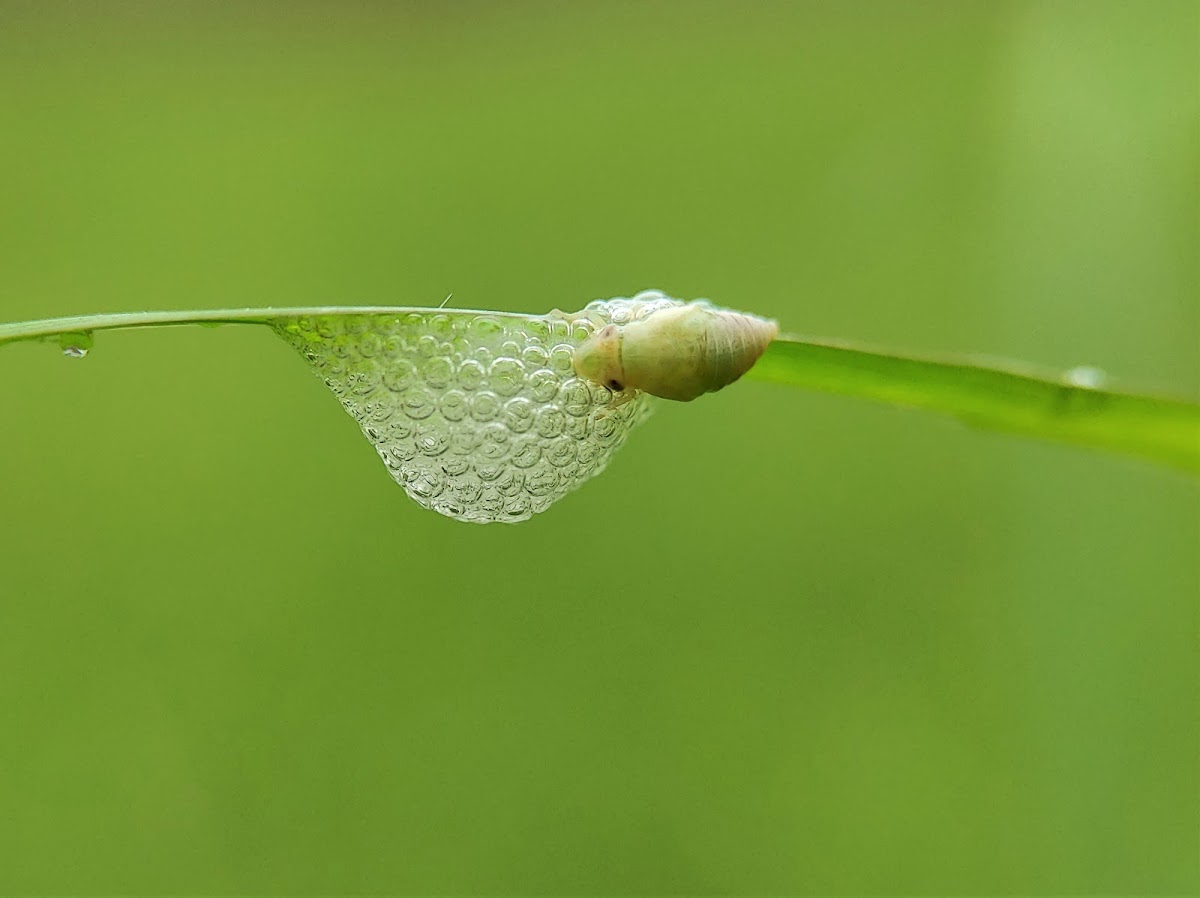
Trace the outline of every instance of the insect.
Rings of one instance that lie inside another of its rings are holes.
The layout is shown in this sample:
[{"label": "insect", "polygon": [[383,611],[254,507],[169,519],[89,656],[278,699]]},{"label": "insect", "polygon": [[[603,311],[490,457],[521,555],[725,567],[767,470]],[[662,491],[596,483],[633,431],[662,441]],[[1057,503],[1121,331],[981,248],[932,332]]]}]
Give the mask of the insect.
[{"label": "insect", "polygon": [[575,349],[573,363],[576,374],[615,392],[639,391],[670,400],[690,401],[705,393],[717,391],[738,379],[752,367],[779,331],[776,321],[714,307],[702,300],[655,311],[646,318],[623,325],[605,324]]}]

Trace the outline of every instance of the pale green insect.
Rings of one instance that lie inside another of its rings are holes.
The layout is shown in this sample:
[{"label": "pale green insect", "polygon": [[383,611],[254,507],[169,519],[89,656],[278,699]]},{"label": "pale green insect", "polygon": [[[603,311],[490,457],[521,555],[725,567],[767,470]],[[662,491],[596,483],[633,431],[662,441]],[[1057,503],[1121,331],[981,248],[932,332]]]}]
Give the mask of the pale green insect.
[{"label": "pale green insect", "polygon": [[690,401],[707,392],[714,392],[737,380],[752,367],[778,333],[776,321],[714,307],[703,300],[655,311],[646,317],[623,325],[605,324],[574,350],[573,367],[579,376],[617,392],[637,391],[672,400]]}]

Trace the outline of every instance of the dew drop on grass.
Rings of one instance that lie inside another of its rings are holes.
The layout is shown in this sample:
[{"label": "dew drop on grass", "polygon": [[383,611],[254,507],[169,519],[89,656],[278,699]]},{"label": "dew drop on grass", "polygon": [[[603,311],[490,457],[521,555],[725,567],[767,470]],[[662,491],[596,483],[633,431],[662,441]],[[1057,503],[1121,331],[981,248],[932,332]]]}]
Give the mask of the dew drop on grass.
[{"label": "dew drop on grass", "polygon": [[1078,366],[1067,371],[1064,377],[1065,382],[1072,386],[1088,389],[1101,389],[1107,381],[1107,375],[1102,369],[1092,366],[1084,366]]},{"label": "dew drop on grass", "polygon": [[619,406],[610,390],[576,377],[570,363],[572,353],[592,329],[614,320],[633,321],[679,303],[653,290],[628,298],[591,302],[574,326],[561,316],[504,316],[449,310],[419,314],[282,318],[272,323],[277,333],[299,352],[358,422],[396,482],[420,505],[456,519],[480,523],[524,521],[601,472],[632,429],[649,415],[651,398],[641,393]]},{"label": "dew drop on grass", "polygon": [[64,356],[68,358],[78,359],[86,357],[94,345],[93,334],[89,331],[66,332],[58,336],[58,342]]}]

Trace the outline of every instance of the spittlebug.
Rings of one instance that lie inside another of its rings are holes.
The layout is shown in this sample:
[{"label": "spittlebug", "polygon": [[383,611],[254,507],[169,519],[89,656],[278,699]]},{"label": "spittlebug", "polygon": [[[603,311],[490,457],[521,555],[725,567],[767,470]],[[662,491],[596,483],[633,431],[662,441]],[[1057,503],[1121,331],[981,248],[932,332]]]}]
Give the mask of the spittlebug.
[{"label": "spittlebug", "polygon": [[735,381],[752,367],[779,331],[776,321],[714,307],[706,302],[698,301],[656,311],[644,318],[624,325],[605,324],[575,349],[573,363],[576,374],[615,392],[639,391],[670,400],[689,401],[705,393],[714,392]]}]

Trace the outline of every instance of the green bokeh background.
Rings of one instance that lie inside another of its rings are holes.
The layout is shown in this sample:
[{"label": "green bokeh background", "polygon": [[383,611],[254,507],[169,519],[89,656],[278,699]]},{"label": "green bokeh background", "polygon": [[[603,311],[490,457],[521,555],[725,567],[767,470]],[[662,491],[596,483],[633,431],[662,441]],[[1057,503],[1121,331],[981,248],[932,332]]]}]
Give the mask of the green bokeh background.
[{"label": "green bokeh background", "polygon": [[[395,487],[355,425],[291,350],[263,329],[105,333],[81,363],[34,344],[0,350],[0,892],[1194,892],[1200,888],[1200,492],[1194,480],[1135,461],[973,431],[937,418],[750,381],[690,405],[663,404],[601,477],[526,525],[477,527],[424,512]],[[0,320],[132,309],[349,303],[464,306],[540,312],[651,287],[777,317],[786,329],[929,351],[968,351],[1108,369],[1119,383],[1200,397],[1200,20],[1195,3],[831,2],[713,2],[236,4],[5,2],[0,8]]]}]

